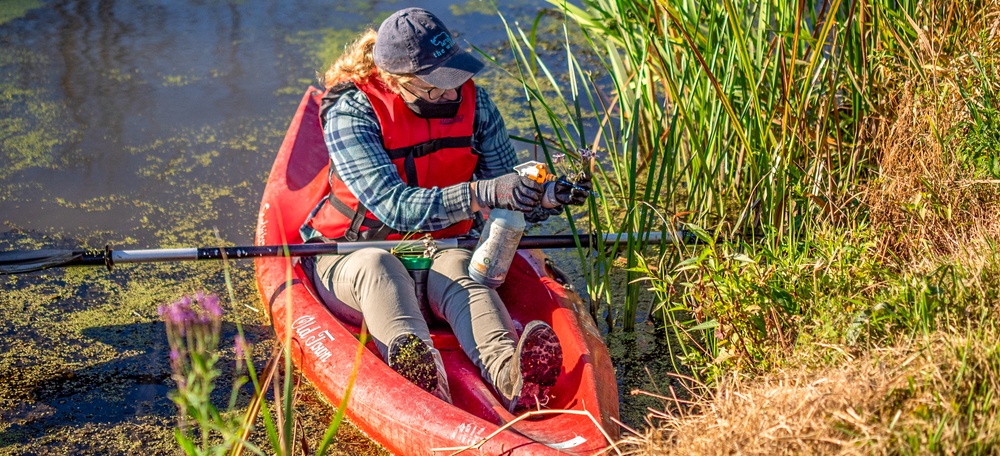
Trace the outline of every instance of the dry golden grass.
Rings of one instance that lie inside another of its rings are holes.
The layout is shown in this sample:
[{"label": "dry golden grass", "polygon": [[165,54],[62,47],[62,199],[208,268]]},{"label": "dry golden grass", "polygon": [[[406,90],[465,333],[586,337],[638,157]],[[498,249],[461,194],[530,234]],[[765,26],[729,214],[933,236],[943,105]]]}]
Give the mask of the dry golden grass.
[{"label": "dry golden grass", "polygon": [[753,381],[729,376],[685,413],[673,414],[654,412],[649,415],[652,428],[647,434],[625,439],[623,448],[629,454],[656,454],[710,455],[731,454],[761,455],[804,454],[996,454],[1000,448],[1000,333],[992,328],[969,335],[945,333],[902,347],[873,351],[856,360],[844,356],[844,351],[834,347],[842,361],[839,366],[815,370],[805,366],[777,371]]},{"label": "dry golden grass", "polygon": [[[952,10],[961,2],[946,2],[947,7],[936,17],[924,18],[935,25],[920,28],[914,52],[922,71],[914,67],[902,68],[888,78],[889,94],[897,94],[886,102],[886,110],[893,114],[874,120],[872,144],[878,165],[878,177],[864,193],[872,224],[885,229],[882,239],[884,251],[898,258],[907,266],[927,266],[944,258],[975,269],[976,252],[988,248],[989,243],[997,241],[1000,230],[1000,181],[976,175],[957,155],[968,132],[969,110],[960,90],[960,81],[975,94],[976,88],[968,85],[977,77],[973,57],[979,60],[998,58],[994,47],[1000,36],[1000,1],[981,2],[983,8],[970,8],[963,14]],[[962,26],[962,44],[968,51],[948,56],[944,49],[957,47],[939,31]]]},{"label": "dry golden grass", "polygon": [[925,92],[918,94],[912,84],[906,84],[899,98],[896,120],[881,131],[877,140],[880,144],[879,178],[866,193],[872,224],[887,229],[883,234],[884,247],[904,260],[916,261],[930,257],[968,258],[969,251],[983,248],[987,240],[995,240],[1000,232],[1000,182],[978,179],[954,160],[953,153],[960,138],[961,132],[939,141],[939,136],[955,130],[957,124],[967,116],[954,80],[945,80],[940,83],[941,91],[936,93]]}]

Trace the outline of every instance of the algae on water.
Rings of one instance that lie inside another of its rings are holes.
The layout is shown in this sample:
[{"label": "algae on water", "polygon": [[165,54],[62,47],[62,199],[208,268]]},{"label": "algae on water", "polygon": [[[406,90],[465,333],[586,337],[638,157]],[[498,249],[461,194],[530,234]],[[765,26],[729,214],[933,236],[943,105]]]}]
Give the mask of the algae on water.
[{"label": "algae on water", "polygon": [[6,24],[8,22],[25,16],[30,10],[38,8],[42,6],[42,2],[38,0],[5,0],[0,3],[0,25]]}]

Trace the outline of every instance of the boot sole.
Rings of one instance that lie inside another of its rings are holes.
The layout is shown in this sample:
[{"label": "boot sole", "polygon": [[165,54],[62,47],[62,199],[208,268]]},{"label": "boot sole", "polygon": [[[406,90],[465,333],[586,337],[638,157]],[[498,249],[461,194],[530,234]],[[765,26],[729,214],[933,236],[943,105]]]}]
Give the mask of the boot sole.
[{"label": "boot sole", "polygon": [[438,387],[437,369],[434,358],[428,346],[417,336],[409,333],[403,341],[391,344],[389,348],[387,364],[395,371],[424,390],[433,393]]},{"label": "boot sole", "polygon": [[549,396],[549,391],[558,379],[562,365],[562,350],[557,337],[553,329],[545,324],[530,325],[525,331],[520,342],[520,366],[523,383],[515,409],[523,407],[531,407],[545,404]]}]

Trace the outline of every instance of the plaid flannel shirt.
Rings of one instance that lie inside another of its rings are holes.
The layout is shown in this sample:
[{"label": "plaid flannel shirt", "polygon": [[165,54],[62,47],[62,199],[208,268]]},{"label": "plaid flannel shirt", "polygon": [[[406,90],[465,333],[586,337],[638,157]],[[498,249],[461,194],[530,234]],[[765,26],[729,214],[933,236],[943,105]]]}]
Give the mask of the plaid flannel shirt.
[{"label": "plaid flannel shirt", "polygon": [[[378,119],[365,94],[356,88],[341,94],[336,104],[327,111],[324,135],[331,160],[343,182],[380,221],[399,231],[434,231],[473,217],[469,184],[463,183],[443,188],[408,187],[400,177],[384,148]],[[499,111],[484,89],[477,87],[476,107],[474,118],[472,148],[479,156],[475,179],[487,179],[510,173],[516,164],[516,155]]]}]

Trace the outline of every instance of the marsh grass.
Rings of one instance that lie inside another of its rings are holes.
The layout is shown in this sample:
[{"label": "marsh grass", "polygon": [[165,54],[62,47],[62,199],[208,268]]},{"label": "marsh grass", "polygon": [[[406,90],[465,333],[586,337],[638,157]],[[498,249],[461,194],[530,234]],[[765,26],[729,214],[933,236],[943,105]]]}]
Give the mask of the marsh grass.
[{"label": "marsh grass", "polygon": [[[647,248],[634,241],[617,254],[601,249],[589,258],[588,292],[608,306],[609,329],[632,331],[642,298],[654,295],[657,305],[650,314],[664,329],[674,357],[690,371],[693,402],[666,401],[653,429],[636,443],[648,452],[797,454],[806,453],[996,453],[997,404],[995,319],[1000,301],[1000,179],[996,178],[1000,156],[1000,75],[996,43],[1000,35],[1000,3],[993,1],[840,1],[800,2],[583,0],[576,4],[549,0],[562,15],[564,55],[556,56],[538,46],[537,22],[527,31],[509,23],[515,69],[536,116],[535,144],[548,154],[585,148],[600,153],[595,173],[600,199],[590,206],[587,230],[632,232],[636,241],[649,232],[683,227],[695,234],[700,242]],[[631,288],[614,299],[609,284],[623,273]],[[601,64],[586,69],[577,55],[596,56]],[[567,77],[557,78],[549,62],[560,62]],[[586,39],[573,42],[571,29],[580,29]]]},{"label": "marsh grass", "polygon": [[[590,231],[632,233],[625,256],[629,285],[624,302],[611,307],[608,323],[628,331],[633,330],[642,273],[638,258],[643,232],[675,229],[678,222],[710,227],[721,237],[755,236],[775,246],[797,238],[821,221],[845,219],[856,205],[856,184],[868,178],[870,154],[862,145],[867,119],[881,104],[877,88],[883,64],[868,55],[879,55],[892,62],[904,57],[916,2],[823,2],[814,9],[807,3],[739,1],[706,2],[690,0],[643,2],[628,0],[586,0],[579,7],[561,0],[549,0],[563,15],[564,68],[555,71],[546,65],[553,55],[536,52],[538,20],[529,32],[508,24],[517,69],[536,122],[536,144],[550,157],[583,149],[599,152],[595,173],[602,198],[590,207]],[[613,258],[599,255],[587,282],[593,299],[611,300],[606,273]],[[585,52],[600,59],[598,68],[584,68],[575,54]],[[585,43],[570,42],[570,28],[582,30]],[[659,255],[679,258],[684,250],[662,249]],[[645,263],[661,263],[663,257]]]},{"label": "marsh grass", "polygon": [[[980,49],[959,53],[970,69],[947,78],[939,73],[938,61],[947,49],[965,49],[953,38],[934,40],[913,18],[947,18],[944,29],[977,23],[976,14],[965,16],[945,2],[921,6],[909,1],[844,2],[833,0],[816,3],[662,0],[654,4],[623,0],[587,0],[581,6],[550,0],[563,15],[564,67],[558,72],[548,66],[553,53],[537,51],[542,13],[529,31],[507,24],[515,62],[512,73],[520,78],[536,124],[535,143],[548,157],[582,150],[598,151],[595,173],[601,198],[590,206],[588,231],[636,233],[622,255],[630,289],[609,309],[609,327],[633,330],[640,287],[655,292],[671,325],[705,334],[702,350],[718,357],[713,335],[730,315],[745,321],[745,328],[732,333],[746,356],[766,340],[794,340],[794,333],[786,337],[782,322],[807,312],[794,293],[738,277],[757,268],[784,274],[817,256],[837,255],[837,247],[817,238],[835,230],[864,231],[891,221],[890,230],[907,227],[893,215],[943,238],[951,231],[911,216],[931,212],[946,224],[960,213],[972,220],[991,222],[992,204],[980,205],[990,192],[968,188],[991,183],[984,181],[925,179],[914,167],[926,166],[927,160],[911,160],[922,142],[934,142],[925,155],[941,162],[955,143],[969,166],[990,172],[996,121],[995,57],[984,54],[989,37],[979,36]],[[936,118],[908,104],[917,100],[890,88],[902,75],[928,92],[949,85],[935,94],[950,98],[949,111],[967,120],[930,125]],[[638,241],[647,232],[673,229],[680,224],[698,233],[707,247],[677,245],[649,255]],[[608,271],[614,270],[614,256],[599,248],[587,281],[591,297],[611,302]],[[696,295],[714,286],[712,298],[760,292],[760,304],[707,313]],[[872,261],[898,269],[884,244]],[[577,52],[599,57],[599,68],[582,68]],[[859,247],[893,238],[882,232],[861,238]],[[584,43],[570,41],[572,27],[583,31]],[[719,275],[737,280],[722,290]],[[910,121],[888,122],[890,112]],[[989,223],[977,227],[984,234],[994,227]],[[954,191],[944,188],[956,183],[968,183]],[[912,199],[901,205],[894,197],[905,196]]]}]

